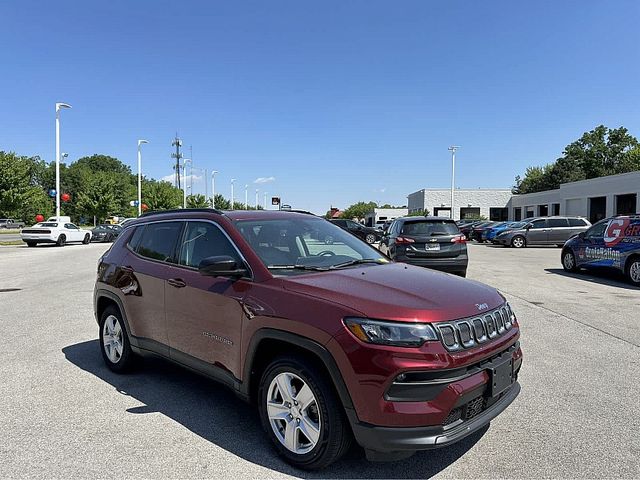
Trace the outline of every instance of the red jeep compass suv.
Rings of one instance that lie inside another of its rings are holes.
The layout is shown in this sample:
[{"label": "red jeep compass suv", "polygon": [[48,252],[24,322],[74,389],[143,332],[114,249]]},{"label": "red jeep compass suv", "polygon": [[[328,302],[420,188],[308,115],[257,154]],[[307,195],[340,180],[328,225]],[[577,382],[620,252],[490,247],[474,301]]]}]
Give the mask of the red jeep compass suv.
[{"label": "red jeep compass suv", "polygon": [[[516,398],[520,390],[517,379],[522,360],[517,319],[502,295],[491,287],[444,273],[389,261],[375,249],[331,223],[310,214],[279,211],[218,211],[203,208],[146,214],[127,225],[110,250],[99,261],[94,300],[102,353],[108,368],[124,373],[140,354],[154,353],[219,381],[258,407],[263,427],[281,456],[294,465],[308,469],[325,467],[345,453],[353,439],[364,448],[368,458],[380,460],[400,459],[420,450],[449,445],[488,424]],[[329,246],[320,240],[329,235],[335,240]]]}]

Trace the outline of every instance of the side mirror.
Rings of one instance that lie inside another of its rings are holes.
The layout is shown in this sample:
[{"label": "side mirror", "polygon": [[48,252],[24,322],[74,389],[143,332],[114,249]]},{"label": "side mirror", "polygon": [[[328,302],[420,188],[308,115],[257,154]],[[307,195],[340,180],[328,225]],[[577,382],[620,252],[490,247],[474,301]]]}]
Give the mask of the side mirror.
[{"label": "side mirror", "polygon": [[249,271],[243,266],[238,266],[236,260],[229,256],[223,255],[219,256],[213,256],[203,259],[200,263],[198,269],[199,273],[204,276],[220,277],[231,277],[238,278],[246,275]]},{"label": "side mirror", "polygon": [[525,229],[528,230],[530,230],[532,228],[532,224],[528,223],[530,224],[525,225]]}]

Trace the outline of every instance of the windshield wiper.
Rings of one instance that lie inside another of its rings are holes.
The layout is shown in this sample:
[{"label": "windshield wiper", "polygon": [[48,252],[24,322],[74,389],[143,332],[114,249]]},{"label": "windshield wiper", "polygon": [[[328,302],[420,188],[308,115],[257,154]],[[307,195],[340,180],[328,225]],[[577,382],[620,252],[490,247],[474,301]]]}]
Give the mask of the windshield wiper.
[{"label": "windshield wiper", "polygon": [[382,259],[355,259],[350,261],[330,266],[329,269],[337,269],[349,266],[363,264],[383,264],[388,263]]},{"label": "windshield wiper", "polygon": [[280,270],[296,269],[299,270],[322,271],[326,271],[330,268],[326,267],[322,267],[309,265],[270,265],[266,267],[269,269]]}]

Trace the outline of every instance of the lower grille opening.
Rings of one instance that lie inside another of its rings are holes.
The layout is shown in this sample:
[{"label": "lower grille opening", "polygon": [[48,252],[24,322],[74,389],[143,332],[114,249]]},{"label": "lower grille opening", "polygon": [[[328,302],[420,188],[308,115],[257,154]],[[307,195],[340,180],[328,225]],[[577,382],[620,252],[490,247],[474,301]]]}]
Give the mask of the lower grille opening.
[{"label": "lower grille opening", "polygon": [[460,407],[453,409],[445,419],[442,426],[447,426],[460,420],[465,421],[472,419],[487,408],[487,400],[482,396],[478,396]]}]

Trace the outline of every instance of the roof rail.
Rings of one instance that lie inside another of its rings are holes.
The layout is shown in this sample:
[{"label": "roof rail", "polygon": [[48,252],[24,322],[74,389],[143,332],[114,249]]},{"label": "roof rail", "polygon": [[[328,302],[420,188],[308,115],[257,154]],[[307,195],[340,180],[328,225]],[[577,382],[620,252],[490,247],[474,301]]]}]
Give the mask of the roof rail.
[{"label": "roof rail", "polygon": [[281,211],[297,213],[306,214],[310,215],[317,216],[317,215],[311,212],[305,210],[295,209],[287,209],[285,210],[279,210]]},{"label": "roof rail", "polygon": [[224,212],[220,210],[211,208],[188,208],[184,209],[180,207],[179,209],[159,210],[152,211],[143,213],[139,218],[151,216],[159,214],[184,213],[188,212],[189,213],[213,213],[217,214],[224,215]]}]

